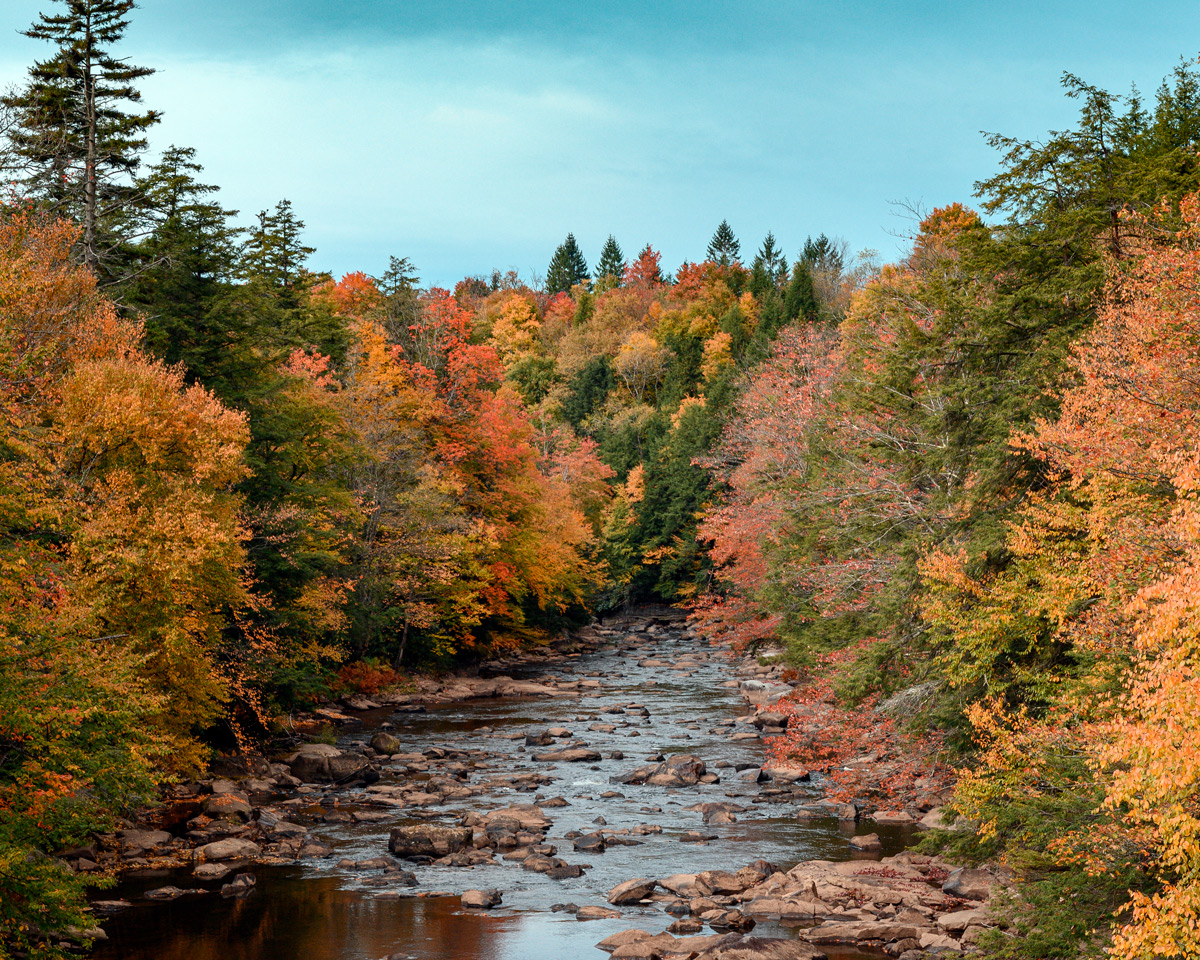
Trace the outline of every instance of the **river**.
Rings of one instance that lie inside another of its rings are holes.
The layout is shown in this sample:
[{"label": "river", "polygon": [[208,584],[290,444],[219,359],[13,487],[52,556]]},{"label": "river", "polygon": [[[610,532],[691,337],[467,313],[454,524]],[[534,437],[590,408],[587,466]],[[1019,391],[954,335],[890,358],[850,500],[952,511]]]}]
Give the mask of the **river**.
[{"label": "river", "polygon": [[[185,870],[130,876],[103,897],[128,899],[134,906],[103,922],[108,937],[91,954],[97,960],[520,960],[605,959],[593,946],[609,934],[635,927],[658,933],[674,919],[657,906],[622,907],[620,918],[579,921],[563,906],[606,906],[606,891],[626,879],[737,868],[761,857],[786,869],[803,859],[850,859],[849,834],[877,832],[887,853],[899,851],[911,837],[899,828],[797,820],[792,809],[804,798],[789,784],[740,780],[735,767],[763,762],[763,742],[732,737],[753,728],[736,720],[751,712],[736,688],[726,687],[733,666],[719,651],[673,627],[655,633],[618,635],[593,652],[558,658],[539,667],[533,679],[595,677],[602,686],[578,697],[487,699],[428,706],[426,713],[367,712],[338,742],[349,749],[386,723],[408,753],[441,748],[448,756],[430,760],[430,771],[405,774],[425,778],[449,766],[468,785],[526,771],[555,777],[535,793],[500,787],[441,806],[393,811],[375,823],[323,822],[313,816],[332,808],[353,812],[364,797],[355,791],[319,791],[288,812],[288,819],[306,825],[334,854],[281,867],[254,867],[258,887],[246,898],[224,899],[210,892],[161,903],[144,900],[144,891],[166,885],[197,886]],[[546,839],[568,863],[591,865],[581,878],[554,880],[509,861],[471,867],[413,866],[417,887],[389,887],[376,870],[357,870],[338,863],[387,856],[390,827],[417,822],[455,823],[465,813],[558,797],[568,804],[543,810],[553,822]],[[721,781],[677,788],[615,785],[609,780],[661,754],[695,753]],[[555,745],[585,743],[604,757],[598,763],[538,763],[522,736],[564,726],[573,734]],[[626,835],[639,843],[592,854],[574,853],[567,831],[590,832],[659,826],[661,833]],[[703,801],[728,801],[747,808],[731,823],[704,825],[700,813],[683,809]],[[461,908],[457,896],[466,889],[501,889],[503,905],[489,912]],[[760,922],[755,935],[791,936],[789,928]],[[715,839],[700,843],[680,839],[697,830]],[[865,956],[851,951],[829,951],[841,958]]]}]

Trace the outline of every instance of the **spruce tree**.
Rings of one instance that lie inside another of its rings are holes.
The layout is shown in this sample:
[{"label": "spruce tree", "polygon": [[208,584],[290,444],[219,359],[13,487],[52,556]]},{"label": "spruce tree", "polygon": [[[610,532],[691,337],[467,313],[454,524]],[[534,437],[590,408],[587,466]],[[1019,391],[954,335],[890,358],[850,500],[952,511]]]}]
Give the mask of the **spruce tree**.
[{"label": "spruce tree", "polygon": [[196,161],[194,149],[171,146],[137,186],[150,208],[144,224],[145,238],[132,249],[133,276],[123,287],[124,302],[144,317],[147,345],[169,363],[183,363],[190,377],[209,384],[250,376],[260,331],[245,328],[245,316],[225,309],[238,268],[239,231],[231,222],[237,211],[226,209],[212,197],[218,189],[197,179],[203,168]]},{"label": "spruce tree", "polygon": [[766,296],[768,291],[779,287],[787,277],[787,262],[772,233],[769,231],[752,263],[751,274],[751,292],[760,299]]},{"label": "spruce tree", "polygon": [[608,277],[607,287],[621,286],[626,266],[622,250],[614,237],[610,234],[602,248],[601,255],[594,274],[595,280],[599,283],[604,282]]},{"label": "spruce tree", "polygon": [[564,241],[556,250],[548,266],[545,284],[547,293],[569,292],[574,285],[586,282],[590,276],[587,264],[573,234],[569,233]]},{"label": "spruce tree", "polygon": [[65,10],[55,15],[44,14],[23,34],[55,45],[54,55],[31,66],[28,85],[0,101],[14,114],[16,121],[8,136],[17,170],[9,172],[28,196],[81,224],[80,254],[83,262],[106,278],[118,272],[119,249],[129,229],[131,208],[139,199],[132,182],[147,144],[145,133],[160,118],[157,111],[130,112],[130,107],[140,107],[142,97],[133,83],[155,72],[150,68],[134,66],[111,52],[127,29],[134,0],[58,0]]},{"label": "spruce tree", "polygon": [[803,257],[794,264],[789,282],[784,294],[784,316],[786,323],[799,319],[813,323],[819,316],[820,308],[811,267],[808,260]]},{"label": "spruce tree", "polygon": [[740,255],[740,244],[726,220],[722,220],[709,243],[707,249],[707,259],[722,266],[728,266],[738,260]]}]

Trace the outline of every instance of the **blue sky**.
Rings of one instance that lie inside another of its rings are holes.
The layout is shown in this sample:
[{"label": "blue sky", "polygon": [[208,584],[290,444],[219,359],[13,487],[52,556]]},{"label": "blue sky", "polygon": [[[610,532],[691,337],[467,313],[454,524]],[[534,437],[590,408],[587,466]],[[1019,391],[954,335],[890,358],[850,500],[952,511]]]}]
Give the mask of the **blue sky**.
[{"label": "blue sky", "polygon": [[[1058,87],[1064,69],[1121,93],[1133,82],[1149,97],[1180,57],[1200,53],[1200,6],[1193,2],[921,2],[572,2],[541,0],[498,3],[421,0],[143,0],[119,53],[160,71],[141,87],[148,104],[165,112],[152,142],[193,146],[225,203],[249,216],[286,196],[304,221],[321,270],[382,272],[391,253],[412,258],[425,282],[450,286],[461,276],[503,269],[543,273],[555,246],[571,230],[592,264],[610,231],[630,256],[650,241],[670,266],[701,257],[716,224],[725,217],[749,253],[771,229],[791,257],[807,235],[825,232],[895,258],[909,224],[893,204],[907,200],[927,207],[970,198],[973,182],[995,171],[996,159],[979,134],[984,130],[1034,138],[1072,123],[1075,108]],[[17,33],[52,0],[4,0],[0,36],[0,84],[17,83],[42,46]]]}]

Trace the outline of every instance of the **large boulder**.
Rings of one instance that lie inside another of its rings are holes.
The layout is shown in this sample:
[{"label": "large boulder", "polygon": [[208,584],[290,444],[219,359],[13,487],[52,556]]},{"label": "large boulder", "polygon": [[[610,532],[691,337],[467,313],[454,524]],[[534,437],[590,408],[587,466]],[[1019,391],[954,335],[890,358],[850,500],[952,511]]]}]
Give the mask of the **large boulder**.
[{"label": "large boulder", "polygon": [[402,746],[398,738],[391,734],[384,731],[379,731],[372,736],[370,743],[371,748],[377,753],[390,756],[402,752]]},{"label": "large boulder", "polygon": [[220,819],[245,822],[250,820],[253,814],[252,807],[246,798],[235,793],[215,793],[203,802],[203,812],[214,819]]},{"label": "large boulder", "polygon": [[254,843],[248,840],[233,838],[229,838],[212,842],[197,848],[196,853],[199,859],[207,861],[221,861],[256,857],[260,855],[260,848]]},{"label": "large boulder", "polygon": [[608,902],[614,905],[622,905],[635,904],[649,897],[658,885],[657,881],[652,879],[639,878],[623,882],[610,890],[607,896]]},{"label": "large boulder", "polygon": [[671,757],[661,763],[642,766],[626,774],[613,778],[614,782],[625,784],[640,784],[664,786],[688,786],[696,784],[706,773],[706,764],[694,755],[680,754]]},{"label": "large boulder", "polygon": [[515,804],[507,807],[494,810],[484,815],[485,822],[489,824],[499,821],[513,821],[522,829],[543,833],[550,827],[552,822],[536,804]]},{"label": "large boulder", "polygon": [[344,782],[361,776],[367,772],[369,765],[366,759],[360,754],[348,753],[328,744],[313,743],[301,746],[289,760],[292,775],[306,782]]},{"label": "large boulder", "polygon": [[453,827],[428,824],[392,827],[389,842],[389,849],[394,855],[407,859],[439,858],[469,848],[472,840],[472,829],[463,827]]},{"label": "large boulder", "polygon": [[468,890],[461,895],[460,902],[463,907],[482,909],[490,909],[502,903],[502,893],[496,889],[487,890]]},{"label": "large boulder", "polygon": [[986,900],[990,894],[992,887],[996,881],[995,876],[989,871],[984,869],[960,868],[950,873],[942,888],[943,892],[956,897],[973,900]]},{"label": "large boulder", "polygon": [[540,762],[597,762],[602,759],[601,754],[597,751],[588,748],[574,747],[534,755],[533,760]]}]

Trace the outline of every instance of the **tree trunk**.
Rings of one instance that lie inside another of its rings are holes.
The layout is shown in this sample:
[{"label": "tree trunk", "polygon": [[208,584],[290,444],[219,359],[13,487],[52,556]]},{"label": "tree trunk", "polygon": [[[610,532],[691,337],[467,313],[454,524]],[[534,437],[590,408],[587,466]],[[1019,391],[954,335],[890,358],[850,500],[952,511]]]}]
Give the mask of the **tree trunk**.
[{"label": "tree trunk", "polygon": [[401,641],[397,653],[395,657],[393,666],[396,671],[400,670],[402,661],[405,653],[409,630],[409,617],[406,612]]},{"label": "tree trunk", "polygon": [[96,249],[97,175],[97,122],[95,81],[92,70],[93,41],[90,9],[86,28],[84,78],[84,106],[86,117],[86,154],[84,184],[83,249],[84,263],[94,269],[98,260]]}]

